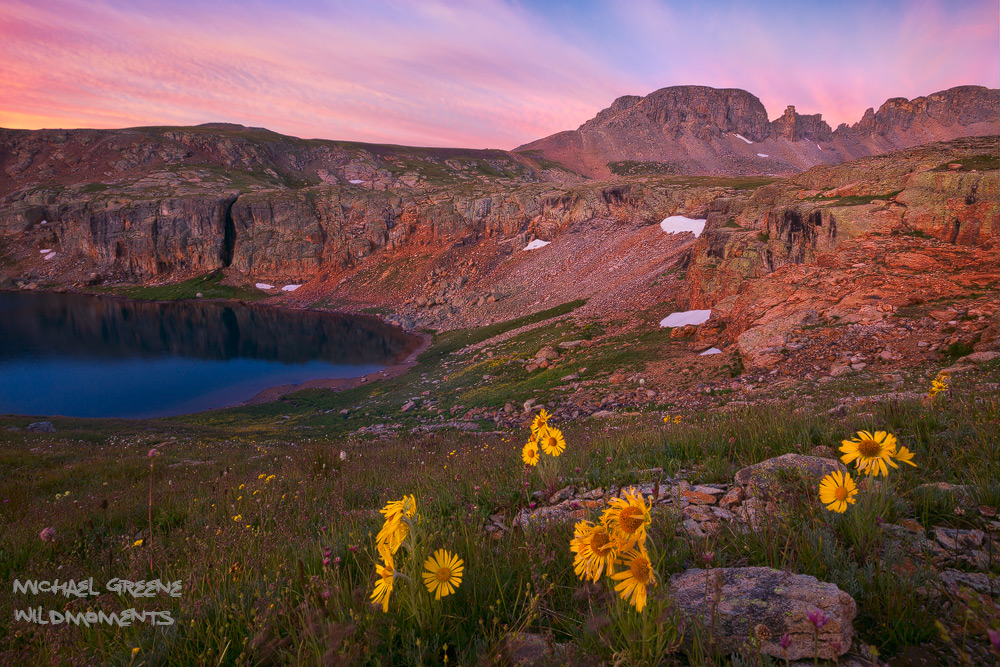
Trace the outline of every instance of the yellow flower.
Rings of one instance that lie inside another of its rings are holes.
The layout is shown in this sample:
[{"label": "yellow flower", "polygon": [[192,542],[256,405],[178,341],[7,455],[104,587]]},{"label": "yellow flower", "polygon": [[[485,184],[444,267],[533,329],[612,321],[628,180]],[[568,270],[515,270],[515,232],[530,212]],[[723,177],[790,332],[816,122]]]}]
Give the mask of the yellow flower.
[{"label": "yellow flower", "polygon": [[423,580],[428,591],[435,594],[435,601],[454,592],[461,582],[464,568],[463,561],[446,550],[438,549],[433,556],[427,558],[424,564]]},{"label": "yellow flower", "polygon": [[616,544],[611,538],[605,526],[599,524],[595,525],[588,521],[580,521],[575,525],[574,536],[571,540],[571,551],[576,554],[574,558],[574,570],[577,576],[583,580],[590,579],[596,583],[605,571],[609,575],[613,574],[613,566],[617,556]]},{"label": "yellow flower", "polygon": [[409,524],[404,520],[404,516],[409,519],[413,519],[417,514],[415,498],[412,494],[398,501],[391,501],[380,511],[385,517],[385,521],[376,538],[376,546],[387,545],[391,553],[395,553],[409,532]]},{"label": "yellow flower", "polygon": [[234,521],[239,521],[242,519],[242,515],[236,515],[232,517]]},{"label": "yellow flower", "polygon": [[843,440],[840,450],[845,454],[840,458],[846,465],[856,460],[857,468],[872,476],[882,475],[887,477],[888,471],[886,464],[895,468],[899,468],[892,460],[896,453],[896,437],[886,431],[879,431],[873,434],[867,431],[859,431],[855,440]]},{"label": "yellow flower", "polygon": [[682,419],[681,415],[678,415],[674,417],[673,421],[678,424],[681,423]]},{"label": "yellow flower", "polygon": [[670,423],[670,418],[669,414],[667,415],[665,415],[663,419],[664,423]]},{"label": "yellow flower", "polygon": [[917,467],[915,463],[914,464],[912,460],[915,454],[909,450],[904,446],[900,446],[897,453],[895,455],[896,460],[906,463],[914,467]]},{"label": "yellow flower", "polygon": [[852,504],[856,502],[854,497],[858,492],[857,488],[849,473],[843,473],[835,471],[822,478],[819,488],[820,499],[827,509],[839,513],[845,512],[848,504]]},{"label": "yellow flower", "polygon": [[602,515],[602,522],[614,540],[618,541],[618,547],[623,550],[628,549],[637,543],[646,539],[646,528],[651,522],[650,507],[640,492],[631,487],[622,497],[612,498],[609,502],[609,506]]},{"label": "yellow flower", "polygon": [[531,432],[533,438],[537,437],[538,433],[547,426],[548,421],[552,416],[543,408],[534,419],[531,425]]},{"label": "yellow flower", "polygon": [[941,372],[932,382],[928,395],[931,399],[935,398],[938,393],[948,391],[949,387],[948,386],[949,376]]},{"label": "yellow flower", "polygon": [[371,598],[372,603],[376,605],[381,604],[383,612],[387,612],[389,600],[393,587],[395,574],[393,556],[385,545],[379,547],[379,552],[385,564],[376,564],[376,572],[377,578]]},{"label": "yellow flower", "polygon": [[631,549],[623,555],[624,570],[610,576],[612,579],[620,582],[615,587],[621,598],[632,604],[640,613],[646,605],[647,597],[647,587],[656,586],[656,577],[650,560],[645,548],[641,546],[637,549]]},{"label": "yellow flower", "polygon": [[143,539],[139,539],[134,542],[132,546],[133,548],[140,547],[143,545],[144,541]]},{"label": "yellow flower", "polygon": [[526,465],[535,466],[538,464],[540,458],[537,444],[534,439],[526,443],[522,450],[522,460]]},{"label": "yellow flower", "polygon": [[539,434],[538,440],[543,452],[557,458],[566,449],[566,443],[562,432],[558,429],[549,427],[545,427]]},{"label": "yellow flower", "polygon": [[132,653],[133,658],[140,653],[140,648],[138,647],[134,647],[132,650],[131,655]]}]

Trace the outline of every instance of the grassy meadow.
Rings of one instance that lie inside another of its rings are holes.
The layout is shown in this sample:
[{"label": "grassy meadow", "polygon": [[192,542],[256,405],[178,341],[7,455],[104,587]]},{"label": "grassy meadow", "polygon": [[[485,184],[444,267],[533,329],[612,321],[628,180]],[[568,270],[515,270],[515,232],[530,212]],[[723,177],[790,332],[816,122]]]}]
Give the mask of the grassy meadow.
[{"label": "grassy meadow", "polygon": [[[548,491],[569,484],[606,488],[649,480],[651,476],[683,477],[693,483],[729,482],[738,469],[773,456],[838,444],[859,429],[888,429],[915,453],[919,468],[900,471],[881,492],[867,492],[842,516],[823,509],[816,496],[816,480],[793,480],[784,513],[757,532],[722,531],[704,541],[685,536],[673,511],[654,511],[648,546],[660,582],[642,615],[617,598],[606,584],[582,583],[573,574],[570,523],[488,535],[482,528],[492,513],[510,520],[544,484],[534,470],[525,489],[520,452],[529,430],[476,434],[445,431],[380,439],[301,437],[285,433],[258,414],[259,429],[240,432],[164,420],[153,422],[67,422],[56,435],[0,431],[0,575],[8,592],[16,579],[93,579],[98,590],[112,579],[182,581],[182,596],[139,599],[110,593],[79,599],[43,593],[6,595],[0,601],[0,663],[140,665],[275,664],[469,665],[499,663],[506,636],[515,631],[541,633],[554,644],[570,643],[575,661],[626,664],[755,664],[751,646],[743,657],[712,654],[711,627],[680,623],[670,606],[669,575],[701,565],[700,553],[713,552],[713,566],[766,565],[834,582],[858,601],[857,639],[887,657],[913,647],[983,665],[986,630],[1000,625],[1000,611],[989,598],[943,594],[935,584],[935,567],[904,555],[884,525],[909,518],[930,526],[983,527],[984,515],[961,510],[950,495],[915,491],[921,483],[941,481],[973,485],[974,505],[1000,506],[1000,458],[996,436],[1000,415],[999,398],[964,392],[959,383],[935,402],[873,402],[843,418],[784,405],[683,414],[681,423],[664,424],[658,413],[617,420],[562,424],[568,445]],[[455,594],[434,602],[418,584],[397,583],[386,614],[370,604],[381,506],[413,493],[425,549],[446,548],[464,560],[464,576]],[[14,610],[35,606],[62,611],[142,609],[169,611],[174,624],[78,627],[11,623]],[[55,528],[54,542],[39,539],[45,527]]]},{"label": "grassy meadow", "polygon": [[[581,301],[495,325],[440,334],[408,374],[341,392],[305,391],[268,403],[158,420],[97,420],[54,418],[57,433],[28,433],[29,417],[0,417],[0,585],[12,592],[14,580],[89,580],[100,595],[84,597],[18,592],[0,597],[0,663],[150,665],[437,665],[503,664],[509,637],[522,632],[544,638],[557,661],[573,664],[778,664],[748,644],[741,655],[716,652],[711,623],[682,621],[670,599],[669,576],[710,561],[710,567],[767,566],[833,582],[857,600],[856,641],[886,659],[919,651],[947,662],[982,663],[990,659],[986,631],[1000,626],[1000,611],[990,597],[943,589],[935,562],[905,549],[895,526],[910,519],[925,527],[989,528],[1000,504],[1000,398],[974,387],[1000,379],[1000,362],[986,365],[974,384],[960,376],[936,399],[885,400],[879,383],[852,379],[775,395],[765,403],[728,405],[724,391],[698,412],[668,403],[602,420],[555,420],[567,438],[563,455],[528,470],[520,458],[529,428],[499,428],[483,416],[462,417],[467,410],[534,398],[551,409],[567,386],[561,378],[572,369],[584,381],[598,381],[617,370],[638,370],[676,344],[665,331],[605,338],[601,324],[566,317]],[[658,582],[641,614],[619,598],[606,580],[586,584],[574,575],[572,522],[515,527],[512,520],[542,492],[549,494],[569,485],[613,492],[641,482],[727,484],[745,466],[789,452],[833,451],[858,430],[889,430],[914,453],[918,467],[894,471],[886,484],[867,484],[844,515],[823,509],[814,479],[789,478],[781,507],[758,531],[742,531],[729,522],[705,539],[684,532],[677,509],[654,508],[647,546]],[[412,580],[396,579],[386,612],[371,603],[383,506],[411,494],[418,510],[416,554],[398,553],[397,564]],[[14,619],[16,609],[68,612],[143,610],[169,613],[172,624],[43,625]],[[420,581],[422,559],[443,548],[464,561],[462,580],[454,594],[435,601]],[[544,345],[586,340],[555,367],[527,374],[519,362]],[[110,580],[180,582],[180,596],[139,597],[107,590]],[[970,498],[919,486],[933,481],[968,485]],[[927,391],[928,372],[916,370],[906,378],[911,397]],[[476,424],[477,432],[424,428],[451,418]],[[846,395],[865,397],[843,416],[827,411]],[[508,530],[490,533],[484,528],[499,514]],[[393,428],[366,432],[365,427],[382,423]]]}]

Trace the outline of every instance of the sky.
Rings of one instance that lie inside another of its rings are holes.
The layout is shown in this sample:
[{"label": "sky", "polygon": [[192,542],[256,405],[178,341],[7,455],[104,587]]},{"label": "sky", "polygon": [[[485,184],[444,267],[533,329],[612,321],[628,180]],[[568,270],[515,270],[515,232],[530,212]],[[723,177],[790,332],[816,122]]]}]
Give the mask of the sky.
[{"label": "sky", "polygon": [[858,122],[865,110],[893,97],[916,97],[963,84],[1000,87],[1000,6],[996,0],[784,0],[779,2],[708,0],[422,0],[223,0],[3,0],[0,16],[0,128],[100,128],[233,122],[303,137],[417,145],[507,149],[582,124],[621,95],[643,95],[674,84],[743,88],[759,97],[773,120],[791,103],[801,113],[821,113],[831,125]]}]

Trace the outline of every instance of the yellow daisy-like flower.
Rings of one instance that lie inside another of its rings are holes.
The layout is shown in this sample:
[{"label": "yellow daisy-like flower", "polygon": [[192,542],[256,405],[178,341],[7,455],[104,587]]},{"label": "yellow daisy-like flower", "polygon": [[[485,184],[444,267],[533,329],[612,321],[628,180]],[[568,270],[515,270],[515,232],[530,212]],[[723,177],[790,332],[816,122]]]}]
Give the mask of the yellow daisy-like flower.
[{"label": "yellow daisy-like flower", "polygon": [[538,440],[543,452],[554,457],[558,457],[565,450],[566,446],[565,438],[560,430],[552,427],[546,427],[539,433]]},{"label": "yellow daisy-like flower", "polygon": [[588,521],[580,521],[575,525],[574,536],[571,540],[571,550],[575,555],[574,560],[574,572],[582,580],[590,579],[596,583],[605,571],[609,575],[613,574],[613,567],[618,554],[616,546],[605,526],[599,524],[595,525]]},{"label": "yellow daisy-like flower", "polygon": [[371,598],[372,603],[376,605],[381,604],[383,612],[387,612],[389,600],[392,591],[395,576],[394,563],[392,553],[384,546],[380,546],[379,552],[385,564],[376,564],[376,574],[377,578]]},{"label": "yellow daisy-like flower", "polygon": [[676,415],[673,420],[675,424],[676,423],[679,424],[682,420],[682,416],[680,415]]},{"label": "yellow daisy-like flower", "polygon": [[949,387],[948,384],[949,376],[942,373],[937,376],[932,382],[931,386],[928,393],[929,398],[935,398],[938,393],[948,391]]},{"label": "yellow daisy-like flower", "polygon": [[424,564],[423,580],[428,591],[435,594],[435,600],[453,593],[461,583],[464,568],[463,561],[445,549],[438,549],[433,556],[427,558]]},{"label": "yellow daisy-like flower", "polygon": [[522,460],[526,465],[535,466],[538,464],[540,457],[538,445],[535,440],[531,440],[525,444],[522,450]]},{"label": "yellow daisy-like flower", "polygon": [[552,416],[543,408],[534,419],[531,425],[531,431],[533,440],[537,436],[540,431],[547,427],[548,421]]},{"label": "yellow daisy-like flower", "polygon": [[647,552],[642,546],[637,549],[631,549],[623,554],[624,569],[615,574],[611,575],[612,579],[620,582],[615,587],[621,598],[634,606],[637,611],[641,612],[647,603],[647,588],[657,585],[656,576]]},{"label": "yellow daisy-like flower", "polygon": [[376,546],[387,545],[392,553],[396,552],[408,534],[409,526],[404,517],[411,519],[417,516],[415,497],[411,494],[398,501],[391,501],[380,511],[385,517],[385,521],[376,538]]},{"label": "yellow daisy-like flower", "polygon": [[904,446],[900,446],[895,456],[896,460],[906,463],[914,467],[918,467],[912,460],[915,454],[909,450]]},{"label": "yellow daisy-like flower", "polygon": [[840,513],[845,512],[848,504],[852,504],[856,502],[854,497],[858,492],[857,488],[849,473],[843,473],[835,471],[822,478],[819,488],[819,498],[828,510]]},{"label": "yellow daisy-like flower", "polygon": [[846,464],[856,461],[857,468],[872,476],[882,475],[887,477],[888,471],[887,464],[894,468],[898,468],[893,459],[896,453],[896,437],[886,431],[879,431],[873,434],[867,431],[859,431],[856,438],[852,440],[843,440],[840,451],[845,453],[840,459]]},{"label": "yellow daisy-like flower", "polygon": [[651,522],[650,507],[640,492],[631,487],[622,497],[612,498],[609,502],[609,506],[602,515],[602,522],[614,540],[618,543],[618,547],[623,550],[628,549],[638,542],[644,542],[646,535],[646,528]]}]

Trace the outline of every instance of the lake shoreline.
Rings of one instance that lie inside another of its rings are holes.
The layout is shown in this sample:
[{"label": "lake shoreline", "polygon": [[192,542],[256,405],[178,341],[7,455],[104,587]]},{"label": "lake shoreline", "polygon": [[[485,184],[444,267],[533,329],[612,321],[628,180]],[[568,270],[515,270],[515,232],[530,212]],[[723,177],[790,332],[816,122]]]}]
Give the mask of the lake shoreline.
[{"label": "lake shoreline", "polygon": [[341,391],[353,388],[372,381],[385,380],[400,376],[416,365],[418,357],[429,348],[432,342],[432,336],[426,333],[403,330],[408,334],[420,338],[421,342],[403,359],[399,362],[379,371],[361,376],[350,378],[335,378],[310,380],[299,384],[290,384],[280,385],[263,390],[248,400],[228,408],[243,406],[256,405],[272,402],[282,397],[299,391],[311,389],[326,389],[336,391]]}]

